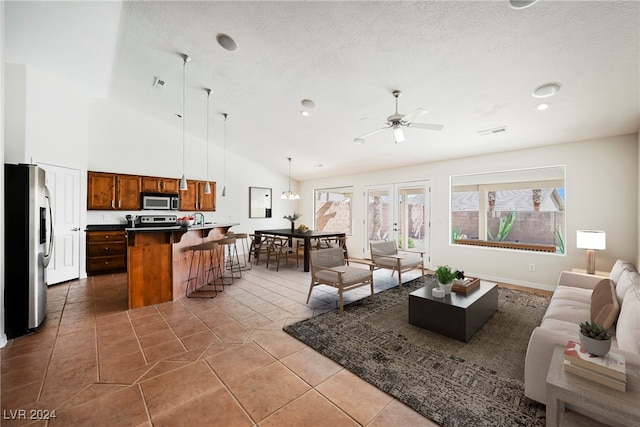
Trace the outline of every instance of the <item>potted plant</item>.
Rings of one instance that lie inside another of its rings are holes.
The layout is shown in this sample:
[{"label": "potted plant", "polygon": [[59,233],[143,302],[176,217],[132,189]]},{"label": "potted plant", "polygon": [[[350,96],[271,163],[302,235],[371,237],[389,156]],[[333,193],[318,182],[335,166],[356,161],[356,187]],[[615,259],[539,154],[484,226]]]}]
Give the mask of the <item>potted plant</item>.
[{"label": "potted plant", "polygon": [[296,220],[301,217],[301,214],[299,214],[294,211],[293,215],[286,215],[282,218],[289,220],[291,223],[291,232],[294,232],[295,226],[295,220]]},{"label": "potted plant", "polygon": [[456,278],[456,273],[452,270],[450,266],[446,265],[442,266],[438,266],[435,272],[435,275],[438,281],[439,287],[445,291],[445,294],[450,294],[454,279]]},{"label": "potted plant", "polygon": [[609,352],[611,344],[611,336],[603,325],[593,322],[588,321],[580,323],[580,342],[587,352],[595,356],[604,356]]}]

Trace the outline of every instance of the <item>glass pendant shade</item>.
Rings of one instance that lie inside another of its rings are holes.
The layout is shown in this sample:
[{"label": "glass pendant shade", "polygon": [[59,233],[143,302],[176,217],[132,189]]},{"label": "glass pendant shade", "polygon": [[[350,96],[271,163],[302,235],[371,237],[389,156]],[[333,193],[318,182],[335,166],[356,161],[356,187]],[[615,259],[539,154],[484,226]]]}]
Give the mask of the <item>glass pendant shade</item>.
[{"label": "glass pendant shade", "polygon": [[188,187],[185,175],[183,173],[181,180],[180,179],[180,184],[179,189],[183,191],[185,191],[189,188]]},{"label": "glass pendant shade", "polygon": [[206,181],[205,187],[204,190],[204,194],[211,194],[211,189],[209,181]]}]

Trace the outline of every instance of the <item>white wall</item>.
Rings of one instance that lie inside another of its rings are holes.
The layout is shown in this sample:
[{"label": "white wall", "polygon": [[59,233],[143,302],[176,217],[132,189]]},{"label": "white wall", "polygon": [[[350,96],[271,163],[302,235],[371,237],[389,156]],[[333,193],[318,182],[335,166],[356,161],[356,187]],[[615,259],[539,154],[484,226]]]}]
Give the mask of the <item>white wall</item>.
[{"label": "white wall", "polygon": [[[5,252],[4,241],[5,243],[4,218],[4,171],[0,176],[0,199],[2,202],[0,205],[0,272],[2,279],[0,282],[0,348],[4,347],[7,343],[7,339],[5,331],[4,312],[4,288],[5,266],[4,262]],[[5,65],[3,60],[0,64],[0,128],[5,129]],[[4,156],[5,140],[4,131],[0,135],[0,164],[4,165]],[[4,35],[4,2],[0,2],[0,32]],[[0,40],[0,58],[4,58],[4,36]]]},{"label": "white wall", "polygon": [[[19,64],[4,64],[3,85],[10,90],[3,93],[3,101],[6,108],[3,113],[3,163],[45,163],[80,170],[82,175],[86,177],[88,121],[87,110],[88,97],[84,88],[66,80],[33,67]],[[86,185],[80,197],[86,200]],[[84,267],[84,249],[79,263]],[[81,247],[84,247],[84,233],[81,233]],[[81,212],[81,224],[84,225],[85,215]],[[2,246],[4,249],[4,234],[2,234]]]},{"label": "white wall", "polygon": [[[182,174],[182,129],[178,118],[173,127],[110,100],[102,99],[92,99],[89,104],[89,137],[88,170],[180,178]],[[227,150],[226,163],[226,198],[221,197],[222,189],[225,184],[224,175],[223,127],[221,117],[212,117],[209,141],[209,180],[217,183],[217,211],[204,214],[207,221],[240,223],[233,229],[237,232],[251,232],[257,229],[287,227],[289,222],[281,218],[297,209],[297,202],[279,200],[280,193],[288,187],[288,177],[271,170],[268,165],[259,164],[238,156]],[[185,166],[187,179],[207,180],[206,140],[189,134],[187,126]],[[249,186],[273,188],[273,217],[269,219],[249,219]],[[125,215],[142,213],[119,211],[88,211],[87,218],[88,224],[125,223]],[[227,147],[231,147],[234,122],[229,120],[227,124]],[[293,189],[297,188],[297,183],[292,181]],[[187,125],[194,119],[187,118]],[[283,163],[287,159],[283,153]]]},{"label": "white wall", "polygon": [[[607,250],[597,253],[596,260],[598,270],[609,270],[617,258],[636,260],[638,256],[638,135],[630,135],[569,143],[560,145],[431,163],[358,175],[353,175],[302,182],[300,187],[303,200],[302,212],[305,217],[313,218],[313,191],[317,188],[354,186],[354,234],[349,240],[349,252],[355,256],[363,251],[364,233],[363,227],[364,205],[363,190],[365,185],[426,180],[431,181],[431,221],[430,266],[448,264],[470,275],[477,275],[484,278],[535,287],[553,289],[560,271],[575,268],[586,268],[586,253],[575,248],[575,233],[577,229],[601,229],[607,231]],[[560,255],[449,245],[449,180],[451,175],[475,173],[509,169],[537,167],[560,164],[566,165],[566,227],[566,256]],[[528,271],[530,263],[536,264],[535,272]]]}]

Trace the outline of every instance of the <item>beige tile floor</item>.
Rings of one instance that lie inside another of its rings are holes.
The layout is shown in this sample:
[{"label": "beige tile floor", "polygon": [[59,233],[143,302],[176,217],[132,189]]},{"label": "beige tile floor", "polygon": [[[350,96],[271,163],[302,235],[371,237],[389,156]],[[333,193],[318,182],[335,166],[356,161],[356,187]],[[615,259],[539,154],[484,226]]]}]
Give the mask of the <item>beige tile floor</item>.
[{"label": "beige tile floor", "polygon": [[[176,301],[127,311],[126,274],[96,276],[53,286],[48,289],[48,314],[41,328],[34,334],[10,341],[1,352],[1,426],[35,425],[40,426],[310,426],[426,426],[435,425],[403,404],[283,332],[282,327],[337,307],[337,294],[329,287],[316,287],[309,305],[305,304],[310,275],[292,265],[276,272],[261,265],[242,273],[242,277],[213,299],[180,299]],[[397,283],[386,271],[376,271],[376,289],[381,290]],[[346,301],[366,297],[367,290],[362,288],[346,295]],[[39,419],[55,410],[55,417],[48,421]]]}]

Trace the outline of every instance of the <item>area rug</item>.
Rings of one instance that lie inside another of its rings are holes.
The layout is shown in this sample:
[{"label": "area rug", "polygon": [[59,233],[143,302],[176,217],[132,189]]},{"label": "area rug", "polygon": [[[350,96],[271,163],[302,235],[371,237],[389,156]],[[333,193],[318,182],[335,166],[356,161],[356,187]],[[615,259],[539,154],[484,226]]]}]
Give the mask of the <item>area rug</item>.
[{"label": "area rug", "polygon": [[[529,335],[540,322],[550,299],[546,297],[521,291],[499,288],[499,309],[472,338],[467,344],[408,324],[408,293],[425,285],[419,279],[403,284],[403,290],[395,288],[376,294],[372,305],[367,298],[345,306],[343,317],[335,310],[286,327],[285,331],[360,377],[403,402],[426,417],[443,426],[545,426],[545,406],[525,401],[523,382],[524,361]],[[426,276],[427,280],[435,280],[434,276]]]}]

